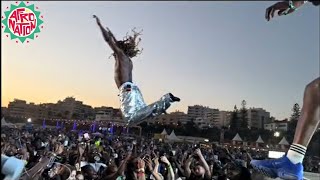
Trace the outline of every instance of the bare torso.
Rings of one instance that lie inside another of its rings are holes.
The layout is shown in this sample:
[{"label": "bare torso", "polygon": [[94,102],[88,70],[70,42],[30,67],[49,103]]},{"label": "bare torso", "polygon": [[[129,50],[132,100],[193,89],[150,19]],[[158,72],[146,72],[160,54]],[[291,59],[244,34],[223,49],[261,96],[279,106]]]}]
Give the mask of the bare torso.
[{"label": "bare torso", "polygon": [[128,82],[132,82],[132,75],[133,65],[131,59],[125,55],[121,55],[121,56],[116,55],[115,58],[115,74],[114,76],[117,87],[119,88],[123,83]]}]

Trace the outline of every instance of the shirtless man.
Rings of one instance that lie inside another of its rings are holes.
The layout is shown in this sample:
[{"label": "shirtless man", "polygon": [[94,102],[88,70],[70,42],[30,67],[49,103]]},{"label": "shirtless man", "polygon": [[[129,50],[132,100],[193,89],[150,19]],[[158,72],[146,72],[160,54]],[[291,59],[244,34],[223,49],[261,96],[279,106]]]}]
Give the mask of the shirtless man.
[{"label": "shirtless man", "polygon": [[[307,85],[304,92],[303,103],[301,114],[298,121],[293,142],[290,147],[286,155],[281,158],[272,160],[255,160],[251,161],[251,164],[255,170],[273,178],[279,177],[287,180],[291,179],[298,180],[303,180],[303,167],[302,163],[309,143],[319,124],[320,120],[320,78],[317,78]],[[276,12],[280,16],[289,14],[295,12],[297,8],[301,6],[307,2],[305,1],[285,1],[281,2],[278,2],[267,9],[265,17],[268,21],[271,20]],[[320,4],[319,1],[310,1],[313,5],[317,6]]]},{"label": "shirtless man", "polygon": [[157,101],[149,105],[145,103],[142,95],[138,87],[133,83],[132,76],[132,72],[133,66],[131,58],[132,58],[139,54],[140,50],[137,48],[137,44],[141,41],[136,38],[141,34],[136,33],[132,36],[130,36],[126,39],[122,41],[118,41],[113,34],[108,28],[104,28],[101,24],[100,19],[94,15],[94,17],[102,33],[104,39],[113,51],[113,55],[115,59],[115,76],[114,76],[116,84],[120,92],[119,94],[121,106],[120,107],[122,115],[129,124],[138,124],[147,118],[157,116],[167,112],[165,111],[170,107],[171,103],[180,101],[180,98],[176,97],[170,93],[164,95]]}]

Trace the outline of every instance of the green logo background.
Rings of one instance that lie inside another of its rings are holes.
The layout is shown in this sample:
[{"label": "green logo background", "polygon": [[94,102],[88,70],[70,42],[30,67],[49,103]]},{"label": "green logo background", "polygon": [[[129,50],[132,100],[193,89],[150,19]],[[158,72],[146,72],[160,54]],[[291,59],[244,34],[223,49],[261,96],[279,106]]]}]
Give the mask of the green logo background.
[{"label": "green logo background", "polygon": [[[40,28],[39,28],[42,23],[43,25],[43,21],[40,18],[40,12],[35,10],[34,4],[28,6],[23,2],[20,3],[20,4],[16,6],[17,5],[11,4],[10,9],[10,10],[4,12],[5,16],[5,19],[2,20],[2,24],[6,25],[5,26],[4,34],[5,33],[9,33],[10,35],[11,40],[14,39],[18,38],[23,44],[27,38],[32,39],[34,39],[35,33],[39,33],[40,32]],[[33,31],[32,33],[27,36],[23,37],[16,35],[9,29],[8,24],[9,15],[15,10],[18,8],[27,8],[31,10],[35,15],[36,20],[37,22],[36,27]]]}]

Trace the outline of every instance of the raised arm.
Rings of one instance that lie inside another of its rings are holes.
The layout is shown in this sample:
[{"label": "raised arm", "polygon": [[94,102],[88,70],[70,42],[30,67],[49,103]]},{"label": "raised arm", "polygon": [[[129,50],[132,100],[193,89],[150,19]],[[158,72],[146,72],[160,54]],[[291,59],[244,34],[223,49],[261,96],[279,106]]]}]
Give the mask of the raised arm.
[{"label": "raised arm", "polygon": [[38,175],[36,174],[41,174],[46,166],[50,163],[50,158],[44,157],[42,157],[40,162],[39,162],[30,169],[29,170],[24,172],[21,176],[20,179],[25,180],[37,179],[34,177]]},{"label": "raised arm", "polygon": [[184,163],[184,170],[186,171],[184,171],[186,178],[189,178],[191,174],[191,170],[190,167],[191,163],[193,160],[192,156],[190,156]]},{"label": "raised arm", "polygon": [[181,163],[179,163],[176,159],[175,162],[179,171],[183,174],[184,174],[184,169],[182,167]]},{"label": "raised arm", "polygon": [[154,168],[152,165],[152,160],[148,157],[144,159],[147,169],[151,172],[155,180],[161,180],[161,177],[159,176],[158,169],[159,165],[158,158],[155,158],[154,160],[155,164],[154,162]]},{"label": "raised arm", "polygon": [[104,39],[108,44],[110,47],[114,52],[114,53],[118,54],[122,54],[124,52],[116,45],[117,41],[113,34],[108,27],[107,29],[102,26],[99,18],[95,15],[93,15],[93,18],[95,18],[98,26],[99,26],[100,29],[102,33]]},{"label": "raised arm", "polygon": [[162,156],[161,158],[160,156],[161,161],[166,164],[166,166],[168,170],[168,178],[166,179],[173,180],[175,179],[175,176],[174,178],[175,174],[170,162],[167,158],[166,156]]},{"label": "raised arm", "polygon": [[113,180],[118,178],[116,177],[123,176],[125,170],[127,166],[127,163],[131,157],[131,152],[128,152],[126,157],[121,163],[118,169],[115,173],[110,174],[103,177],[101,177],[101,179],[108,180]]},{"label": "raised arm", "polygon": [[207,179],[211,179],[212,177],[211,178],[211,173],[210,168],[202,154],[200,149],[196,149],[195,152],[195,154],[199,156],[201,165],[204,167],[205,171],[205,175]]},{"label": "raised arm", "polygon": [[278,17],[279,16],[286,15],[291,13],[295,11],[296,9],[300,7],[308,1],[280,1],[282,2],[278,2],[271,6],[266,9],[265,17],[267,21],[271,20],[274,16],[277,10]]}]

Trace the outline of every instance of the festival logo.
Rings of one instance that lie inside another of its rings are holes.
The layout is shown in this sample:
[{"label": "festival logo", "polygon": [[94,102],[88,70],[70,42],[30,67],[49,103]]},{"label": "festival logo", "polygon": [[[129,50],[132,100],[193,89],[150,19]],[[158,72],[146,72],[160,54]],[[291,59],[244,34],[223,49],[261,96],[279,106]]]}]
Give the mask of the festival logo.
[{"label": "festival logo", "polygon": [[[3,33],[7,33],[6,37],[10,38],[11,40],[16,39],[20,40],[20,42],[24,43],[25,42],[29,43],[29,39],[33,39],[38,37],[39,36],[35,34],[40,32],[40,28],[44,27],[40,24],[44,24],[42,20],[43,16],[40,16],[40,12],[35,10],[40,8],[34,6],[34,4],[27,5],[30,3],[28,2],[16,2],[15,4],[11,4],[10,8],[6,7],[7,12],[6,10],[5,13],[4,11],[5,17],[2,16],[2,28],[5,28]],[[19,42],[16,40],[16,44],[17,43]]]}]

